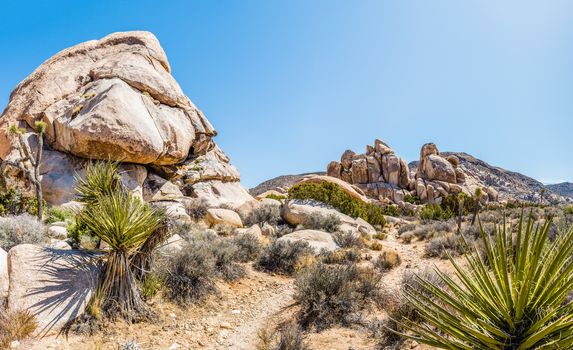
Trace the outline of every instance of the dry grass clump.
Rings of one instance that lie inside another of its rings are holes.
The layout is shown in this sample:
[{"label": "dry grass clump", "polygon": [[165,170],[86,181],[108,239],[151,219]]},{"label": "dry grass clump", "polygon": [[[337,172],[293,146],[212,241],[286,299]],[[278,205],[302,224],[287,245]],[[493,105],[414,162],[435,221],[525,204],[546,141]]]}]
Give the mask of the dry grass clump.
[{"label": "dry grass clump", "polygon": [[348,249],[339,249],[334,251],[322,253],[319,257],[320,261],[326,264],[342,264],[359,262],[361,259],[361,254],[359,250],[354,248]]},{"label": "dry grass clump", "polygon": [[282,221],[280,214],[280,210],[278,206],[269,204],[264,204],[259,207],[252,210],[244,220],[244,225],[248,227],[256,224],[260,226],[264,225],[266,222],[270,225],[275,226]]},{"label": "dry grass clump", "polygon": [[394,250],[384,250],[374,263],[374,266],[378,269],[382,271],[388,271],[398,266],[403,262],[398,252]]},{"label": "dry grass clump", "polygon": [[27,310],[10,311],[6,310],[2,310],[0,313],[0,349],[9,349],[11,342],[23,340],[32,334],[37,329],[38,324],[33,314]]},{"label": "dry grass clump", "polygon": [[271,331],[264,329],[258,333],[259,343],[255,350],[310,350],[310,347],[306,344],[305,337],[300,327],[294,322],[285,322],[277,327],[275,330]]},{"label": "dry grass clump", "polygon": [[215,225],[214,225],[212,229],[219,235],[221,236],[228,237],[233,235],[235,231],[235,227],[229,224],[224,223],[220,223]]},{"label": "dry grass clump", "polygon": [[375,241],[371,243],[369,247],[372,250],[377,251],[381,251],[383,249],[383,245],[379,242]]},{"label": "dry grass clump", "polygon": [[119,350],[142,350],[142,349],[135,339],[131,339],[133,340],[128,340],[123,343],[124,344],[119,345]]},{"label": "dry grass clump", "polygon": [[296,291],[294,297],[296,304],[300,307],[297,316],[300,325],[305,329],[313,329],[320,331],[336,325],[348,325],[359,319],[363,311],[372,305],[380,305],[388,298],[381,292],[380,283],[380,275],[370,268],[360,268],[356,264],[344,265],[329,265],[318,263],[298,273],[295,283]]},{"label": "dry grass clump", "polygon": [[331,233],[337,232],[341,224],[341,220],[337,215],[333,214],[324,215],[319,213],[313,213],[305,217],[302,224],[305,229],[319,230]]},{"label": "dry grass clump", "polygon": [[6,251],[17,245],[25,243],[37,244],[43,242],[45,238],[45,228],[43,224],[30,214],[25,213],[17,216],[0,217],[0,247]]},{"label": "dry grass clump", "polygon": [[275,240],[271,244],[264,248],[256,264],[257,268],[263,271],[290,275],[297,271],[302,266],[307,265],[308,259],[314,255],[314,252],[307,242],[299,241],[292,242]]}]

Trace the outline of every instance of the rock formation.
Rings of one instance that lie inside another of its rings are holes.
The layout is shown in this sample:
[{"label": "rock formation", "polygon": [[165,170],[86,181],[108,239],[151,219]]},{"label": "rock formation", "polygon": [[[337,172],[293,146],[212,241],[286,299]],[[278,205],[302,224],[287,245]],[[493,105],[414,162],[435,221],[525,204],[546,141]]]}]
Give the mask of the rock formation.
[{"label": "rock formation", "polygon": [[[147,32],[126,32],[112,34],[100,40],[89,41],[64,50],[46,61],[15,88],[10,97],[9,104],[0,118],[0,160],[17,159],[19,145],[8,132],[8,126],[14,124],[27,129],[26,136],[32,145],[36,144],[32,129],[35,121],[41,120],[47,123],[45,155],[41,165],[42,183],[46,201],[53,204],[62,204],[73,199],[74,176],[80,171],[87,159],[117,160],[123,163],[124,180],[135,190],[153,194],[145,199],[153,201],[167,200],[172,201],[181,196],[205,198],[210,205],[228,204],[236,207],[253,198],[240,185],[238,171],[229,163],[229,159],[213,141],[216,132],[205,116],[185,95],[173,77],[167,57],[154,35]],[[162,196],[163,190],[169,192],[167,197]]]},{"label": "rock formation", "polygon": [[350,150],[346,150],[341,157],[340,162],[334,161],[327,165],[327,175],[341,179],[359,188],[370,198],[402,204],[406,195],[417,196],[424,203],[440,203],[442,199],[450,194],[462,192],[473,196],[476,187],[481,187],[484,191],[484,197],[482,201],[497,200],[497,193],[486,185],[479,183],[466,183],[466,173],[460,165],[459,159],[452,155],[445,157],[441,155],[436,145],[432,143],[425,144],[421,147],[419,164],[415,172],[410,171],[408,164],[393,151],[387,144],[380,140],[375,140],[374,146],[367,145],[365,154],[357,154]]}]

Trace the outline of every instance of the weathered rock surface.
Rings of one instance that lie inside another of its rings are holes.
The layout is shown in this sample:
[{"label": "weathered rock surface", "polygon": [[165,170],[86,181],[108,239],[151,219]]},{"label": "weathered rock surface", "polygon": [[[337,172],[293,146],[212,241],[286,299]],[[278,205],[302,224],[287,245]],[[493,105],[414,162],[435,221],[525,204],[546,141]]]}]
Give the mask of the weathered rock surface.
[{"label": "weathered rock surface", "polygon": [[8,253],[8,273],[10,284],[8,296],[8,308],[13,310],[22,309],[28,309],[35,315],[39,325],[37,333],[41,335],[56,332],[69,321],[82,313],[96,283],[98,271],[93,262],[93,256],[76,251],[51,249],[29,244],[23,244],[12,248]]},{"label": "weathered rock surface", "polygon": [[298,241],[302,241],[307,242],[310,246],[316,253],[320,253],[322,250],[329,251],[333,251],[339,248],[334,241],[331,234],[322,231],[312,230],[299,230],[283,236],[276,241],[294,242]]},{"label": "weathered rock surface", "polygon": [[100,40],[89,41],[64,50],[46,61],[13,90],[8,105],[0,118],[0,160],[13,160],[19,158],[19,145],[7,131],[7,125],[15,124],[25,128],[32,147],[37,144],[31,132],[35,121],[42,120],[47,123],[45,153],[41,166],[42,181],[45,198],[49,203],[59,205],[72,200],[76,173],[80,173],[87,159],[116,160],[131,168],[130,188],[143,196],[143,183],[149,175],[154,182],[161,176],[164,187],[154,188],[146,193],[146,200],[173,200],[180,195],[175,187],[184,195],[194,197],[207,196],[211,203],[238,205],[253,198],[240,186],[240,176],[227,157],[212,140],[216,132],[202,112],[185,95],[171,74],[170,65],[164,52],[154,35],[147,32],[124,32],[109,35]]},{"label": "weathered rock surface", "polygon": [[7,253],[1,247],[0,249],[0,300],[3,299],[7,298],[8,294],[9,286],[8,269],[7,262]]},{"label": "weathered rock surface", "polygon": [[215,208],[209,208],[206,213],[205,221],[211,226],[219,224],[224,224],[232,226],[238,228],[242,228],[243,226],[242,221],[239,215],[235,211],[227,209]]}]

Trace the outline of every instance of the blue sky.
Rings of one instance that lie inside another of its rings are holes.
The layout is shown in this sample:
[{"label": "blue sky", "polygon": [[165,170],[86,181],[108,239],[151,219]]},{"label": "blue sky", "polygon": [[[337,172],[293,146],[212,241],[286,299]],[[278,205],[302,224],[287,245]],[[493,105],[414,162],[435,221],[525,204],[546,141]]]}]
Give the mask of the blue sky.
[{"label": "blue sky", "polygon": [[347,148],[361,151],[376,138],[384,139],[407,161],[417,160],[422,143],[433,141],[441,150],[465,151],[490,163],[534,177],[545,182],[573,181],[573,166],[570,155],[573,148],[573,1],[426,0],[364,1],[311,0],[211,1],[117,1],[3,1],[0,28],[0,110],[6,106],[10,91],[43,61],[64,48],[117,31],[149,30],[158,37],[169,58],[175,77],[191,100],[202,109],[219,132],[217,141],[241,172],[244,184],[249,187],[274,176],[321,170]]}]

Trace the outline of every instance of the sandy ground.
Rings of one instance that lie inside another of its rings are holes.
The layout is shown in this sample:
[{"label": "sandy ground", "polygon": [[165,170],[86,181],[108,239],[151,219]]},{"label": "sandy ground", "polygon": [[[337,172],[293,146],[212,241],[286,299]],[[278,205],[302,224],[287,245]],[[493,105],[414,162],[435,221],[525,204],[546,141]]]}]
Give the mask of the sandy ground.
[{"label": "sandy ground", "polygon": [[[41,339],[32,339],[20,345],[17,349],[42,350],[47,349],[70,350],[115,350],[127,340],[135,339],[142,349],[150,350],[201,349],[215,349],[254,350],[259,341],[258,332],[266,328],[271,329],[279,323],[292,318],[295,309],[292,298],[294,291],[293,278],[267,274],[250,269],[247,277],[233,284],[220,283],[220,296],[213,296],[205,303],[187,308],[182,308],[172,304],[159,301],[154,302],[153,308],[158,314],[157,322],[129,325],[119,322],[113,323],[103,333],[88,337],[71,335],[67,338],[63,336],[48,336]],[[396,291],[405,271],[422,269],[436,265],[443,269],[449,263],[442,259],[422,259],[424,242],[416,242],[406,245],[398,241],[396,231],[392,229],[383,243],[385,249],[396,249],[402,257],[402,264],[384,275],[383,285]],[[312,349],[352,350],[376,350],[376,341],[366,327],[357,327],[350,328],[334,328],[318,333],[311,333],[306,337]],[[380,252],[367,251],[374,259]],[[375,318],[381,315],[368,315]]]}]

